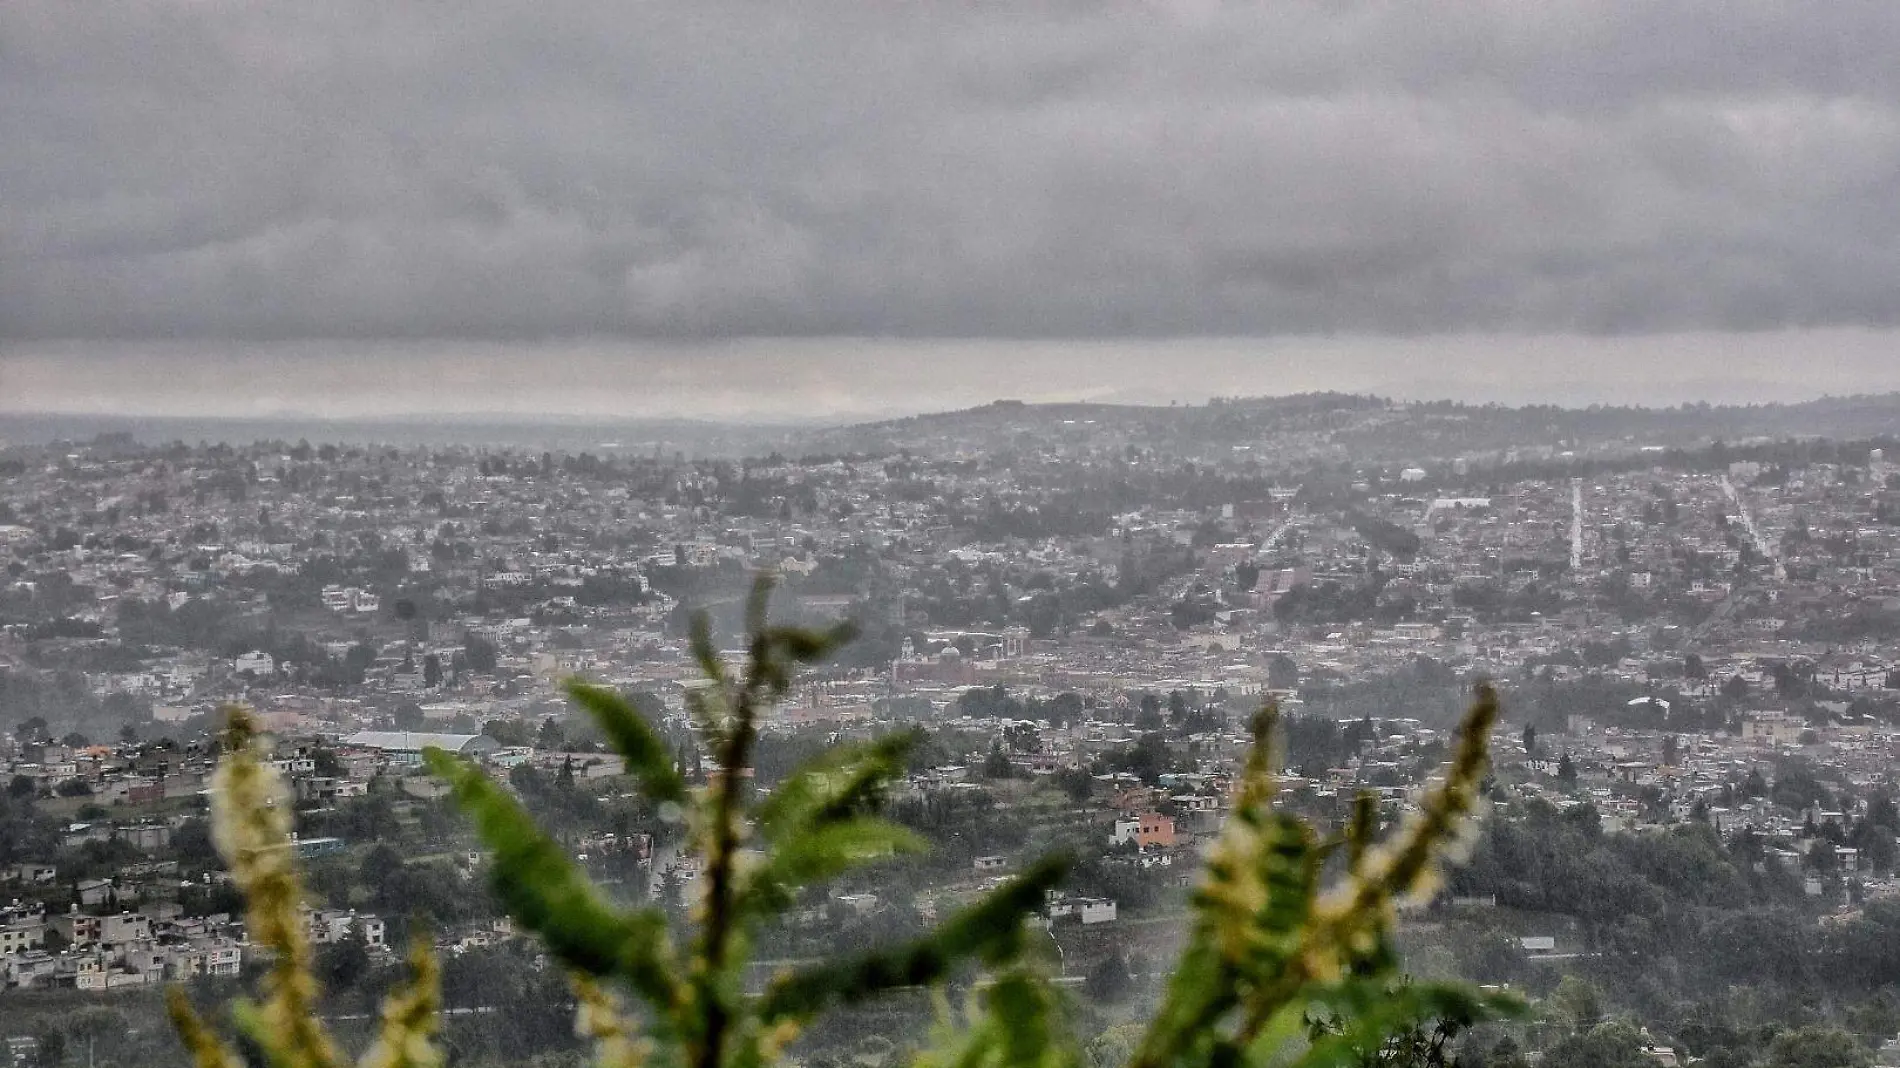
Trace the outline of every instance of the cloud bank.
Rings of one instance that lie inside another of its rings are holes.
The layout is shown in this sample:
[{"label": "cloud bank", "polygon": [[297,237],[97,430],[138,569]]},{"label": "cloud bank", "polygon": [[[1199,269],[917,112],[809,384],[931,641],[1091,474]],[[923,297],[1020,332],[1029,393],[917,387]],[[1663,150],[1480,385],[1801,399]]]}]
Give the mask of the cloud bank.
[{"label": "cloud bank", "polygon": [[1900,301],[1900,5],[1715,0],[1282,0],[1272,3],[662,3],[168,3],[13,0],[0,12],[0,341],[236,341],[599,338],[667,341],[755,337],[1088,338],[1527,332],[1605,334],[1896,326]]}]

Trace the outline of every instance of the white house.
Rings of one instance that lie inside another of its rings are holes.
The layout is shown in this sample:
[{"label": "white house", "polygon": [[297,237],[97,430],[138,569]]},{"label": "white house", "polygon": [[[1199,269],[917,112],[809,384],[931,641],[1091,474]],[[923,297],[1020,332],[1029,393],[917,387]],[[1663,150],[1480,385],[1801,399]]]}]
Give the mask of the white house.
[{"label": "white house", "polygon": [[1117,905],[1113,900],[1100,898],[1061,896],[1051,900],[1047,907],[1046,916],[1051,923],[1074,916],[1084,925],[1094,925],[1115,921],[1117,914]]},{"label": "white house", "polygon": [[274,674],[276,670],[276,662],[271,655],[260,650],[254,650],[237,657],[234,662],[234,670],[240,675],[248,673],[256,677],[263,678]]}]

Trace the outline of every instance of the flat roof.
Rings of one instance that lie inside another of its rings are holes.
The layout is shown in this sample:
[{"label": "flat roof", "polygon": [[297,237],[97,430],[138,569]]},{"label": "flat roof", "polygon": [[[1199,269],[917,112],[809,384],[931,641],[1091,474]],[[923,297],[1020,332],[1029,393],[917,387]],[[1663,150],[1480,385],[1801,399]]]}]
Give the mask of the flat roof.
[{"label": "flat roof", "polygon": [[495,739],[479,735],[426,732],[390,731],[361,731],[343,738],[343,744],[394,752],[419,752],[428,747],[437,747],[452,753],[484,753],[500,748]]}]

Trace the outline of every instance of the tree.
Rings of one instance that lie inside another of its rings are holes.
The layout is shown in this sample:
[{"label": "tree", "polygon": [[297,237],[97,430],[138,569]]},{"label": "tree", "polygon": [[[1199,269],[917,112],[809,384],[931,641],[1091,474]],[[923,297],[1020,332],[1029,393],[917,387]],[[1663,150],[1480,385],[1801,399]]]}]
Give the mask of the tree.
[{"label": "tree", "polygon": [[1679,754],[1679,741],[1676,735],[1666,735],[1663,741],[1662,750],[1662,764],[1666,767],[1677,767]]},{"label": "tree", "polygon": [[35,1042],[33,1061],[35,1068],[56,1068],[65,1061],[67,1042],[65,1032],[56,1026],[46,1026],[34,1034]]},{"label": "tree", "polygon": [[1804,1027],[1781,1033],[1770,1044],[1768,1062],[1769,1068],[1870,1068],[1874,1063],[1873,1052],[1845,1031],[1820,1027]]},{"label": "tree", "polygon": [[314,972],[327,988],[334,990],[348,990],[353,988],[369,973],[371,962],[367,942],[359,926],[353,925],[344,937],[321,947],[317,954]]},{"label": "tree", "polygon": [[[699,905],[686,917],[614,903],[506,790],[478,767],[437,749],[425,754],[429,770],[446,780],[491,854],[490,885],[522,930],[541,939],[553,973],[568,972],[581,1007],[578,1031],[594,1042],[601,1064],[626,1065],[638,1056],[623,997],[640,1001],[639,1039],[657,1062],[687,1068],[763,1067],[781,1062],[785,1042],[829,1010],[856,1005],[896,988],[938,986],[960,970],[980,963],[991,975],[958,1031],[944,1035],[930,1062],[984,1068],[1074,1065],[1081,1055],[1051,984],[1028,962],[1030,914],[1041,909],[1069,865],[1064,856],[1045,858],[927,931],[891,944],[778,973],[759,990],[750,988],[752,936],[795,904],[800,887],[816,886],[865,861],[922,846],[915,833],[875,815],[878,800],[906,765],[907,731],[829,750],[756,800],[743,775],[727,774],[703,791],[689,790],[658,731],[614,691],[575,683],[568,691],[618,749],[647,803],[680,808],[703,874]],[[1377,1055],[1391,1037],[1424,1020],[1476,1021],[1515,1010],[1515,1000],[1449,983],[1399,982],[1392,933],[1399,903],[1430,892],[1440,859],[1478,803],[1498,700],[1484,687],[1459,733],[1445,774],[1418,799],[1415,817],[1386,841],[1376,841],[1378,798],[1364,793],[1338,839],[1275,807],[1275,712],[1262,709],[1234,792],[1234,814],[1212,845],[1188,940],[1162,1003],[1131,1048],[1127,1068],[1210,1068],[1252,1060],[1308,1068]],[[289,839],[289,804],[247,713],[232,713],[213,795],[214,816],[237,883],[248,896],[247,930],[270,959],[264,999],[239,1017],[267,1063],[322,1068],[340,1065],[333,1037],[315,1014],[319,986],[298,904],[303,896]],[[790,690],[793,667],[827,654],[844,636],[768,625],[763,581],[746,610],[749,661],[736,673],[722,663],[703,615],[694,621],[691,647],[713,683],[696,698],[694,712],[718,767],[751,768],[761,717]],[[365,1064],[436,1064],[441,982],[435,958],[418,942],[408,979],[392,994]],[[232,1068],[236,1052],[175,989],[170,1014],[199,1068]],[[1324,1017],[1324,1034],[1301,1026]]]},{"label": "tree", "polygon": [[497,667],[499,650],[494,643],[473,633],[464,636],[463,652],[469,671],[478,674],[492,674]]},{"label": "tree", "polygon": [[1708,679],[1708,671],[1702,657],[1695,652],[1685,653],[1683,666],[1685,677],[1691,680],[1702,681]]},{"label": "tree", "polygon": [[432,689],[439,687],[443,680],[443,674],[440,656],[434,653],[429,653],[424,657],[423,664],[424,687]]},{"label": "tree", "polygon": [[504,747],[532,747],[533,740],[526,725],[518,721],[491,719],[482,724],[481,733],[493,739]]},{"label": "tree", "polygon": [[211,835],[208,821],[199,815],[186,819],[175,827],[171,835],[170,846],[171,853],[183,864],[207,868],[217,866],[218,856]]},{"label": "tree", "polygon": [[1092,795],[1094,780],[1087,768],[1071,766],[1059,769],[1055,776],[1056,783],[1072,801],[1079,803],[1085,801]]},{"label": "tree", "polygon": [[1534,724],[1527,724],[1523,729],[1521,740],[1527,759],[1537,759],[1537,732]]},{"label": "tree", "polygon": [[310,753],[314,773],[319,776],[334,778],[344,776],[345,770],[342,761],[335,750],[326,745],[320,744],[313,748]]},{"label": "tree", "polygon": [[1102,1004],[1118,1001],[1129,993],[1133,986],[1126,960],[1117,949],[1109,953],[1089,969],[1085,977],[1084,990],[1092,1001]]},{"label": "tree", "polygon": [[1290,690],[1298,687],[1300,674],[1297,663],[1290,657],[1283,653],[1277,653],[1268,661],[1268,686],[1276,690]]},{"label": "tree", "polygon": [[1769,791],[1768,782],[1760,767],[1752,767],[1743,781],[1741,788],[1742,796],[1749,799],[1765,797]]},{"label": "tree", "polygon": [[1529,1064],[1515,1039],[1507,1034],[1498,1039],[1481,1062],[1487,1068],[1529,1068]]},{"label": "tree", "polygon": [[1554,1025],[1573,1032],[1587,1031],[1603,1020],[1603,991],[1588,980],[1572,975],[1565,975],[1541,1007],[1545,1018]]},{"label": "tree", "polygon": [[1015,723],[1004,729],[1004,738],[1011,751],[1021,753],[1036,753],[1041,752],[1043,745],[1040,733],[1034,725],[1026,723]]},{"label": "tree", "polygon": [[406,862],[401,853],[386,842],[377,842],[364,856],[359,866],[358,877],[369,893],[371,902],[378,908],[405,908],[401,898],[402,879]]},{"label": "tree", "polygon": [[1541,1063],[1544,1068],[1653,1068],[1654,1062],[1643,1051],[1642,1033],[1635,1025],[1623,1020],[1610,1020],[1560,1041],[1549,1050]]},{"label": "tree", "polygon": [[1557,770],[1557,778],[1566,785],[1574,785],[1578,779],[1578,773],[1575,763],[1569,754],[1565,752],[1560,757]]},{"label": "tree", "polygon": [[1393,1036],[1370,1058],[1363,1058],[1359,1063],[1366,1068],[1459,1068],[1466,1063],[1465,1059],[1453,1057],[1452,1044],[1467,1025],[1465,1021],[1457,1019],[1440,1019],[1435,1021],[1418,1021]]},{"label": "tree", "polygon": [[1739,675],[1734,675],[1725,680],[1720,687],[1720,694],[1725,698],[1731,701],[1738,702],[1747,700],[1751,692],[1749,684],[1746,679]]},{"label": "tree", "polygon": [[1142,730],[1157,730],[1166,724],[1161,714],[1161,704],[1159,698],[1151,693],[1143,693],[1139,703],[1139,711],[1133,724],[1136,728]]},{"label": "tree", "polygon": [[6,791],[8,797],[17,800],[29,799],[35,796],[38,790],[37,780],[24,774],[15,774],[9,782]]}]

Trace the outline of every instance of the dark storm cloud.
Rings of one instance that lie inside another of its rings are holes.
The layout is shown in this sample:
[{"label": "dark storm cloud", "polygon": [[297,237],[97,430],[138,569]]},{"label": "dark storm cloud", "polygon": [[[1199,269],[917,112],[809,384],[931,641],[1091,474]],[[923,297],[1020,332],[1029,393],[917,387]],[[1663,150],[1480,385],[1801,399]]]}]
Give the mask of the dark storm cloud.
[{"label": "dark storm cloud", "polygon": [[791,3],[113,3],[13,0],[0,12],[0,338],[182,339],[857,336],[1086,336],[1505,330],[1605,332],[1895,324],[1900,306],[1900,4],[1862,3],[1450,0],[997,4]]}]

